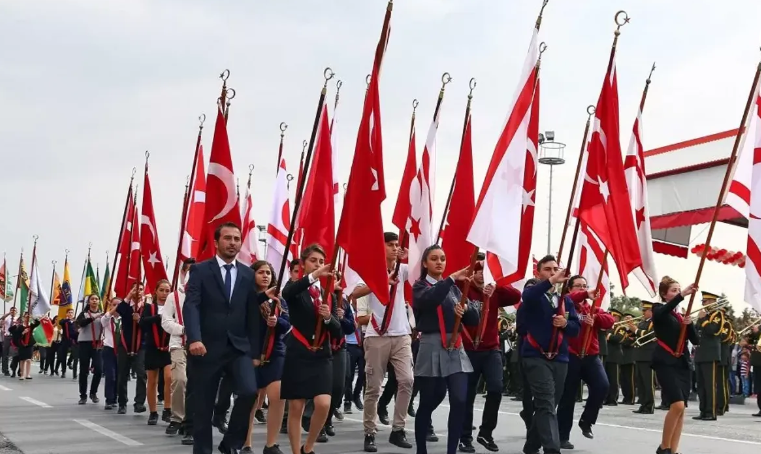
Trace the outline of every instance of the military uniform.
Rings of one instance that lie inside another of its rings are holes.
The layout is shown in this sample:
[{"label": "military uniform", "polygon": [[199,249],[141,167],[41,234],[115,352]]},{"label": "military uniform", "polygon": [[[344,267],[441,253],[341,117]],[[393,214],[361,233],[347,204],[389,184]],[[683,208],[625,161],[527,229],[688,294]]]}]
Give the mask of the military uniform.
[{"label": "military uniform", "polygon": [[[634,405],[635,393],[635,370],[634,349],[633,345],[635,341],[634,332],[630,331],[623,327],[624,332],[624,336],[621,342],[622,354],[620,366],[619,382],[623,396],[622,403],[628,405]],[[634,316],[628,313],[624,316]]]},{"label": "military uniform", "polygon": [[[721,345],[720,334],[724,316],[718,311],[709,311],[699,318],[696,327],[701,341],[695,348],[694,358],[698,392],[700,414],[692,419],[699,420],[715,420],[719,410],[718,403],[722,401],[720,397],[723,392],[721,385],[721,372],[720,368],[721,354]],[[707,292],[703,292],[703,304],[710,303],[714,301]]]},{"label": "military uniform", "polygon": [[[606,331],[606,343],[607,354],[605,357],[605,370],[610,385],[608,395],[604,405],[614,406],[618,404],[619,390],[619,365],[622,359],[621,341],[623,340],[625,330],[621,327],[616,327]],[[611,308],[610,313],[619,321],[622,314],[617,310]]]},{"label": "military uniform", "polygon": [[717,413],[720,416],[729,411],[729,399],[730,395],[729,388],[729,375],[731,372],[731,351],[735,341],[736,335],[731,321],[724,312],[724,309],[720,309],[722,320],[722,326],[720,335],[721,341],[721,353],[720,370],[721,370],[719,391],[722,397]]},{"label": "military uniform", "polygon": [[[653,353],[656,345],[655,341],[647,342],[654,338],[652,318],[645,318],[638,325],[635,334],[636,341],[634,347],[633,354],[635,362],[636,384],[637,394],[640,406],[634,413],[651,414],[654,412],[654,374],[651,366]],[[645,301],[644,300],[642,304],[643,311],[652,311],[652,303]]]},{"label": "military uniform", "polygon": [[753,388],[757,397],[757,404],[759,411],[752,416],[761,417],[761,347],[759,347],[761,340],[761,331],[756,332],[751,332],[749,339],[749,347],[751,348],[750,363],[753,373]]}]

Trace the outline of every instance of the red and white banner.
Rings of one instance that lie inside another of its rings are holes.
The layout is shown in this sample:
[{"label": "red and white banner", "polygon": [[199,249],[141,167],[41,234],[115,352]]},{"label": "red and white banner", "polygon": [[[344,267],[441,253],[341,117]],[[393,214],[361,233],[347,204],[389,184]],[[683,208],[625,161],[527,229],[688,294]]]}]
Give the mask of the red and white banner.
[{"label": "red and white banner", "polygon": [[239,261],[247,266],[251,266],[257,259],[258,243],[258,230],[253,216],[252,207],[252,194],[249,183],[247,186],[244,202],[245,210],[243,211],[242,224],[242,242],[241,249],[237,258]]},{"label": "red and white banner", "polygon": [[[278,273],[281,268],[285,251],[285,246],[290,227],[291,216],[286,165],[285,159],[281,159],[275,182],[275,187],[273,193],[273,204],[270,213],[269,222],[267,226],[266,240],[267,244],[267,260],[274,268]],[[288,281],[286,275],[281,277],[281,285]],[[292,253],[287,256],[288,263],[293,259],[295,254]],[[291,252],[295,249],[292,244]],[[286,273],[289,271],[286,266]]]},{"label": "red and white banner", "polygon": [[152,200],[152,193],[147,163],[146,163],[144,178],[142,209],[142,213],[140,225],[140,250],[146,281],[147,288],[152,291],[159,280],[166,280],[167,276],[161,253],[157,231],[155,217]]}]

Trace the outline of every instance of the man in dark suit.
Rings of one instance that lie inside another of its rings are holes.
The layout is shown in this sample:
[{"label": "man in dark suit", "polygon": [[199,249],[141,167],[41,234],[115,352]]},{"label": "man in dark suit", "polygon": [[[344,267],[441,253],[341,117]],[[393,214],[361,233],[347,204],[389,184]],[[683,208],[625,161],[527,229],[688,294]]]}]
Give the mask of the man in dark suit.
[{"label": "man in dark suit", "polygon": [[223,373],[231,377],[237,396],[230,420],[228,430],[219,446],[219,451],[225,454],[237,454],[244,444],[249,425],[249,416],[257,395],[255,369],[260,354],[259,335],[259,304],[278,295],[275,289],[257,296],[255,289],[253,270],[235,260],[242,244],[240,228],[231,222],[218,226],[214,233],[216,254],[214,258],[197,264],[192,268],[187,286],[183,315],[190,355],[188,359],[190,363],[196,392],[194,398],[194,454],[212,454],[212,417],[217,389]]}]

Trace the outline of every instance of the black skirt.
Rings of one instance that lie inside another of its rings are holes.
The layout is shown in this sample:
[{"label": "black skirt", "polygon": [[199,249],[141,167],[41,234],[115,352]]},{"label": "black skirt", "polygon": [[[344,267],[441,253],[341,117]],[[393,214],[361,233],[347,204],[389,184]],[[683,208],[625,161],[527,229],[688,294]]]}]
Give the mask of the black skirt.
[{"label": "black skirt", "polygon": [[284,363],[285,359],[283,356],[275,356],[270,358],[268,362],[256,368],[257,388],[261,389],[265,388],[270,384],[277,381],[280,381],[283,374]]},{"label": "black skirt", "polygon": [[675,402],[681,401],[687,403],[691,390],[691,372],[687,364],[680,363],[672,365],[662,364],[653,364],[652,368],[654,369],[658,382],[661,387],[661,392],[662,400],[669,405]]},{"label": "black skirt", "polygon": [[21,361],[27,360],[31,360],[33,355],[33,347],[31,344],[30,346],[26,346],[18,347],[18,360]]},{"label": "black skirt", "polygon": [[333,366],[331,357],[318,356],[310,357],[299,352],[295,354],[286,352],[284,362],[281,383],[281,400],[311,399],[319,395],[331,395],[333,387]]},{"label": "black skirt", "polygon": [[145,354],[144,365],[146,371],[162,369],[167,366],[171,365],[171,356],[169,351],[164,351],[153,348],[145,348]]}]

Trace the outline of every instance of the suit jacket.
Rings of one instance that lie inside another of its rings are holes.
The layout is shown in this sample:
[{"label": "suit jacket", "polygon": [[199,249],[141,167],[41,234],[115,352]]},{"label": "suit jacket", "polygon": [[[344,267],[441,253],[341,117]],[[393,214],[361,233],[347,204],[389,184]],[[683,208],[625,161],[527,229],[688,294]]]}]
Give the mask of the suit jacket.
[{"label": "suit jacket", "polygon": [[723,316],[718,310],[707,314],[698,320],[697,328],[700,339],[699,345],[695,347],[694,361],[697,363],[704,363],[719,362],[721,359],[721,341],[720,336],[721,326],[723,322]]},{"label": "suit jacket", "polygon": [[256,294],[253,270],[239,262],[236,262],[237,274],[232,293],[232,298],[229,302],[225,290],[223,276],[215,256],[211,259],[197,264],[192,267],[185,294],[185,300],[182,310],[188,346],[197,341],[203,342],[208,357],[215,358],[222,356],[230,347],[252,358],[258,358],[260,354],[259,313],[259,305],[268,299],[264,293]]}]

